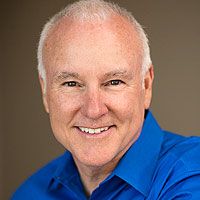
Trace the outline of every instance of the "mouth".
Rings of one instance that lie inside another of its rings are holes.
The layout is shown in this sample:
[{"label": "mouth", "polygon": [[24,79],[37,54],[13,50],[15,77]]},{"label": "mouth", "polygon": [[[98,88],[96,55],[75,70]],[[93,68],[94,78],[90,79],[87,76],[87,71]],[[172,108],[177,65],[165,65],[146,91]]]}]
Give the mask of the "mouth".
[{"label": "mouth", "polygon": [[101,134],[107,131],[111,128],[115,126],[113,124],[112,126],[108,126],[96,128],[82,127],[77,126],[79,127],[75,127],[80,131],[85,134],[92,135],[96,135]]}]

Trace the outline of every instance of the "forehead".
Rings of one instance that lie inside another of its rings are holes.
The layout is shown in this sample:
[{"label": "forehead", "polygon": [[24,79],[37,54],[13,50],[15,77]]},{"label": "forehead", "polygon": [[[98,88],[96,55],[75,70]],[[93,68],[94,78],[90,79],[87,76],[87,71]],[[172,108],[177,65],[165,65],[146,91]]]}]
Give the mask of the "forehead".
[{"label": "forehead", "polygon": [[55,39],[59,37],[64,37],[64,38],[72,36],[73,38],[77,36],[81,36],[79,32],[83,33],[88,32],[88,34],[92,32],[93,34],[95,31],[100,32],[109,31],[114,33],[120,38],[122,38],[131,41],[129,40],[134,40],[134,42],[139,42],[138,34],[136,32],[134,25],[122,16],[116,15],[112,14],[114,15],[108,17],[107,19],[103,20],[97,18],[96,20],[94,19],[90,21],[88,20],[83,20],[73,19],[69,17],[65,16],[58,20],[55,24],[50,30],[48,34],[47,40],[48,42],[48,37],[51,41],[51,39]]},{"label": "forehead", "polygon": [[[45,67],[51,64],[55,66],[59,64],[63,65],[72,60],[74,64],[79,61],[78,65],[87,61],[88,61],[88,64],[93,64],[92,61],[96,64],[104,60],[107,61],[108,66],[112,62],[120,63],[127,62],[130,64],[138,64],[141,59],[141,46],[140,41],[136,32],[133,26],[126,20],[118,16],[114,16],[104,21],[88,22],[75,21],[75,22],[68,18],[62,18],[50,31],[44,44],[43,54]],[[88,57],[88,60],[84,59]]]}]

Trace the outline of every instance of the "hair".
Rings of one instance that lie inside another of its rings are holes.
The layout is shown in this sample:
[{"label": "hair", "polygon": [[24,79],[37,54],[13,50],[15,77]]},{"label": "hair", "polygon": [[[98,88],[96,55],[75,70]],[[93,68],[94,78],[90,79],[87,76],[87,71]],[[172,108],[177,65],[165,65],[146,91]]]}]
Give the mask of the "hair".
[{"label": "hair", "polygon": [[45,40],[46,39],[49,32],[56,24],[61,18],[65,17],[69,17],[70,19],[82,21],[92,21],[105,20],[109,18],[110,16],[114,15],[118,15],[123,17],[131,23],[135,29],[138,35],[142,45],[142,75],[144,75],[151,65],[150,51],[148,39],[146,34],[142,27],[136,20],[130,12],[129,12],[125,9],[120,7],[116,4],[104,1],[105,0],[81,0],[76,2],[69,5],[62,10],[58,13],[53,16],[44,26],[40,37],[37,54],[38,62],[38,70],[39,74],[44,81],[45,83],[46,81],[46,75],[45,68],[43,62],[43,48]]}]

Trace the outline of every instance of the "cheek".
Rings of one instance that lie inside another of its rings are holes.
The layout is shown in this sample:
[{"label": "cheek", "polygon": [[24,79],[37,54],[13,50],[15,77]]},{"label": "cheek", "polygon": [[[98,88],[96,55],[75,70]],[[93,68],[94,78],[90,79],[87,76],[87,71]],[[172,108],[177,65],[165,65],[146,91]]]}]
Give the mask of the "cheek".
[{"label": "cheek", "polygon": [[61,95],[54,95],[50,96],[49,103],[50,101],[49,112],[50,118],[51,120],[52,128],[59,132],[68,126],[70,126],[70,124],[75,114],[79,107],[80,101],[76,100],[79,98],[73,98],[73,101],[72,99],[69,95],[63,94]]},{"label": "cheek", "polygon": [[57,140],[59,142],[66,148],[68,149],[70,145],[69,140],[72,140],[68,138],[74,138],[70,136],[71,132],[71,126],[73,125],[73,121],[74,117],[77,112],[78,106],[80,101],[76,100],[78,98],[73,98],[73,100],[69,97],[70,96],[65,94],[59,95],[55,95],[55,92],[50,96],[49,101],[49,114],[51,126],[55,137]]},{"label": "cheek", "polygon": [[140,89],[140,92],[134,92],[134,88],[133,90],[132,87],[130,91],[121,92],[120,95],[112,96],[112,104],[114,105],[113,110],[114,108],[117,113],[118,111],[118,114],[121,119],[125,119],[133,117],[134,117],[135,114],[137,116],[144,108],[144,99],[142,91]]},{"label": "cheek", "polygon": [[65,94],[61,94],[57,95],[56,93],[51,95],[50,96],[50,100],[49,98],[50,105],[50,109],[51,113],[57,112],[64,113],[68,114],[69,113],[74,110],[79,106],[79,102],[78,97],[73,97],[75,96],[71,97],[70,95]]}]

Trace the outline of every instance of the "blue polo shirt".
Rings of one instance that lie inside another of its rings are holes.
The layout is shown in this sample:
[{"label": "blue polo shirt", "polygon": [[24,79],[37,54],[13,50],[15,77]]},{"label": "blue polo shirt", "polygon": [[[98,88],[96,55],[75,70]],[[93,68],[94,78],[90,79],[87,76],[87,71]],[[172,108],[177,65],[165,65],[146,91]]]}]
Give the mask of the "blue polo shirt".
[{"label": "blue polo shirt", "polygon": [[33,175],[14,193],[12,200],[84,200],[88,199],[101,200],[170,200],[200,200],[200,139],[197,137],[185,137],[161,130],[159,126],[150,111],[149,111],[146,117],[141,134],[137,141],[133,144],[121,159],[119,163],[114,170],[93,192],[89,199],[85,196],[83,187],[76,167],[71,154],[67,151],[65,154],[51,162]]}]

